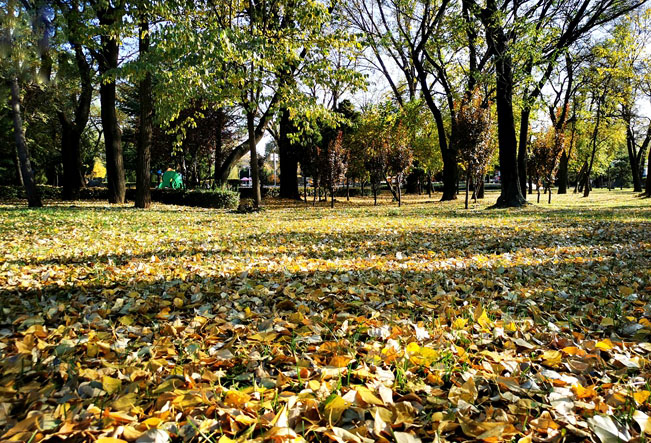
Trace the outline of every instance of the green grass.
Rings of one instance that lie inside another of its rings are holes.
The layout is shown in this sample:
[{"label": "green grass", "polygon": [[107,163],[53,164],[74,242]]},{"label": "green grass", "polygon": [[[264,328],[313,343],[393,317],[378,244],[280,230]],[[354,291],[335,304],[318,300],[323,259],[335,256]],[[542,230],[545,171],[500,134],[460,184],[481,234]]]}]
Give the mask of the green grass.
[{"label": "green grass", "polygon": [[[559,428],[569,425],[594,436],[587,422],[595,413],[616,417],[632,436],[640,434],[630,409],[650,413],[644,394],[651,323],[651,200],[634,197],[631,191],[595,190],[587,200],[576,195],[553,196],[553,202],[512,210],[486,210],[498,195],[490,192],[480,205],[464,211],[462,199],[444,203],[410,195],[400,209],[384,195],[376,208],[370,199],[338,200],[336,208],[295,202],[267,201],[263,212],[248,214],[157,205],[146,211],[97,203],[53,204],[39,211],[8,204],[0,209],[0,437],[38,440],[57,431],[80,438],[115,435],[128,441],[154,425],[175,436],[195,427],[205,435],[246,436],[253,425],[252,438],[273,438],[281,422],[309,440],[319,440],[340,427],[372,439],[391,436],[365,424],[377,415],[355,386],[365,385],[379,398],[378,383],[391,387],[394,403],[403,394],[412,402],[378,405],[396,423],[394,431],[413,433],[428,441],[438,432],[449,439],[477,438],[489,430],[506,439],[527,434],[543,437],[555,433],[534,420],[545,408]],[[331,416],[325,400],[334,395],[353,401]],[[560,391],[576,401],[567,413],[549,399]],[[109,394],[101,389],[106,376],[123,381],[119,389]],[[577,385],[597,391],[580,399]],[[468,390],[467,378],[473,378],[477,391]],[[407,418],[418,426],[399,424]],[[550,380],[550,370],[562,378]],[[228,394],[234,388],[246,395]]]}]

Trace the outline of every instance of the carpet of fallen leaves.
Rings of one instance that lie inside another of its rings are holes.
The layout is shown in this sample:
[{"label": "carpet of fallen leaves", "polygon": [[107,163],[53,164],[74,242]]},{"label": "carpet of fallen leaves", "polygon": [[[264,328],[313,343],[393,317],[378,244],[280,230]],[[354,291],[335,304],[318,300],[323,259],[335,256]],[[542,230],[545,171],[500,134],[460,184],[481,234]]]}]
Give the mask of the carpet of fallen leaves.
[{"label": "carpet of fallen leaves", "polygon": [[602,191],[585,200],[573,195],[555,198],[556,203],[509,211],[461,208],[462,202],[442,203],[411,198],[400,210],[386,201],[376,208],[365,202],[340,202],[337,209],[274,203],[261,213],[245,214],[161,206],[145,211],[96,203],[61,204],[34,211],[6,204],[0,211],[0,440],[30,441],[166,442],[171,441],[396,441],[642,441],[651,430],[651,201],[634,198],[630,192]]}]

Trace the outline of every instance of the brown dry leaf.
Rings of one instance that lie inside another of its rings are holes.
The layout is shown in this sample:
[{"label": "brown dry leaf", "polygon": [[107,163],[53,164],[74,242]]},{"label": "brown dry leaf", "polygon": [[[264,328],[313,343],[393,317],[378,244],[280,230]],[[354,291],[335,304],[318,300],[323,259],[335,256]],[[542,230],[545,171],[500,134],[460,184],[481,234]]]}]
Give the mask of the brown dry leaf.
[{"label": "brown dry leaf", "polygon": [[470,404],[474,403],[478,396],[478,392],[473,377],[470,377],[463,385],[459,386],[453,386],[450,390],[448,396],[449,401],[455,406],[458,406],[460,399]]}]

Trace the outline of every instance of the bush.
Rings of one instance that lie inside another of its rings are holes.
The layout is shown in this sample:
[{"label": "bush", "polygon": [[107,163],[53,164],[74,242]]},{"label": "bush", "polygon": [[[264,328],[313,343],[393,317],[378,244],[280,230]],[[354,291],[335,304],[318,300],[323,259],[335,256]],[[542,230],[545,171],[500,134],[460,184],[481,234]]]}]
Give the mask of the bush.
[{"label": "bush", "polygon": [[[85,200],[108,200],[108,188],[104,187],[85,187],[80,190],[80,199]],[[127,189],[127,195],[129,195],[129,189]],[[135,191],[133,194],[135,195]]]},{"label": "bush", "polygon": [[[152,201],[167,204],[212,208],[234,209],[238,207],[240,198],[239,193],[227,189],[205,190],[184,190],[162,189],[152,189],[151,194]],[[104,187],[89,187],[80,189],[80,200],[106,200],[108,196],[108,189]],[[23,187],[9,186],[0,186],[0,200],[26,199]],[[43,199],[61,199],[61,188],[49,186],[39,185],[39,191]],[[129,187],[126,191],[126,200],[135,201],[135,189]]]},{"label": "bush", "polygon": [[234,209],[238,207],[240,198],[238,193],[227,189],[205,190],[183,190],[161,189],[152,189],[152,201],[161,202],[161,203],[179,205],[209,208],[219,208]]},{"label": "bush", "polygon": [[0,186],[0,200],[12,200],[20,198],[21,189],[15,186]]}]

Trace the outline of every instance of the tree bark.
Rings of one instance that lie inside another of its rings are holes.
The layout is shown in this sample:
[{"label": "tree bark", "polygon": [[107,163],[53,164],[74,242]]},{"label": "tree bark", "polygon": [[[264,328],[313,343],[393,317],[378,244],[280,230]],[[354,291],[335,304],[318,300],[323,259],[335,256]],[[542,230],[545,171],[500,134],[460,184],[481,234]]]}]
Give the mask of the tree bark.
[{"label": "tree bark", "polygon": [[28,202],[28,207],[43,207],[42,202],[34,179],[34,175],[31,164],[29,151],[26,143],[22,120],[20,105],[20,90],[17,78],[13,77],[11,80],[11,102],[13,118],[14,135],[20,168],[22,178]]},{"label": "tree bark", "polygon": [[559,183],[558,194],[567,194],[568,176],[568,172],[569,158],[567,154],[566,150],[563,150],[559,163],[559,168],[558,177]]},{"label": "tree bark", "polygon": [[651,149],[649,149],[647,161],[647,175],[646,179],[645,196],[647,197],[651,197]]},{"label": "tree bark", "polygon": [[61,148],[63,164],[63,189],[62,196],[64,200],[73,200],[79,198],[80,189],[86,186],[82,168],[81,143],[82,134],[87,125],[89,117],[93,91],[91,67],[86,58],[80,45],[71,40],[70,44],[74,46],[76,63],[79,71],[81,90],[80,96],[76,103],[74,121],[71,121],[61,110],[57,113],[62,129],[62,144]]},{"label": "tree bark", "polygon": [[61,141],[62,141],[61,147],[63,168],[63,181],[62,198],[65,200],[74,200],[79,198],[81,188],[85,187],[85,182],[82,169],[81,146],[81,134],[77,125],[73,123],[61,113],[58,113],[62,129]]},{"label": "tree bark", "polygon": [[638,164],[638,160],[635,143],[635,138],[632,126],[632,119],[630,112],[624,111],[625,116],[624,118],[626,125],[626,142],[629,161],[631,168],[634,192],[642,192],[642,180],[640,172],[640,165]]},{"label": "tree bark", "polygon": [[[99,57],[99,69],[102,79],[100,87],[101,117],[105,140],[108,199],[109,203],[122,204],[125,200],[126,187],[121,140],[121,132],[118,121],[116,109],[116,83],[114,77],[118,64],[119,50],[118,39],[104,32],[101,36],[101,47]],[[97,14],[100,25],[109,28],[118,23],[121,14],[115,7],[97,8]]]},{"label": "tree bark", "polygon": [[[139,85],[140,113],[140,125],[137,162],[136,175],[136,188],[135,207],[140,208],[149,208],[151,204],[151,192],[150,188],[151,176],[151,149],[153,130],[153,110],[152,87],[152,74],[148,69]],[[142,17],[140,25],[139,45],[140,57],[146,56],[149,51],[150,42],[148,18]]]},{"label": "tree bark", "polygon": [[521,114],[517,162],[521,193],[526,200],[527,190],[527,148],[529,133],[529,124],[531,109],[529,104],[522,109]]},{"label": "tree bark", "polygon": [[291,142],[289,135],[294,132],[295,128],[290,119],[290,115],[289,110],[283,109],[280,119],[279,126],[278,148],[280,176],[280,182],[279,197],[300,200],[300,195],[298,187],[298,163],[297,146]]},{"label": "tree bark", "polygon": [[258,161],[256,147],[255,127],[254,122],[255,111],[251,109],[247,109],[246,115],[249,141],[250,157],[251,155],[250,166],[252,178],[252,190],[254,205],[256,209],[260,207],[261,201],[261,196],[259,174]]},{"label": "tree bark", "polygon": [[495,0],[487,0],[486,8],[482,13],[482,20],[485,26],[487,35],[487,41],[489,48],[494,55],[496,79],[496,103],[498,127],[499,158],[501,177],[501,194],[494,207],[519,207],[525,205],[526,201],[522,194],[518,171],[517,154],[517,144],[512,103],[513,91],[513,82],[512,59],[507,46],[507,37],[497,21],[498,9]]},{"label": "tree bark", "polygon": [[230,170],[228,171],[228,175],[224,178],[221,171],[223,159],[223,132],[225,121],[225,114],[223,108],[219,108],[217,111],[217,121],[215,130],[216,132],[215,153],[214,174],[214,187],[216,188],[224,185],[227,181]]}]

